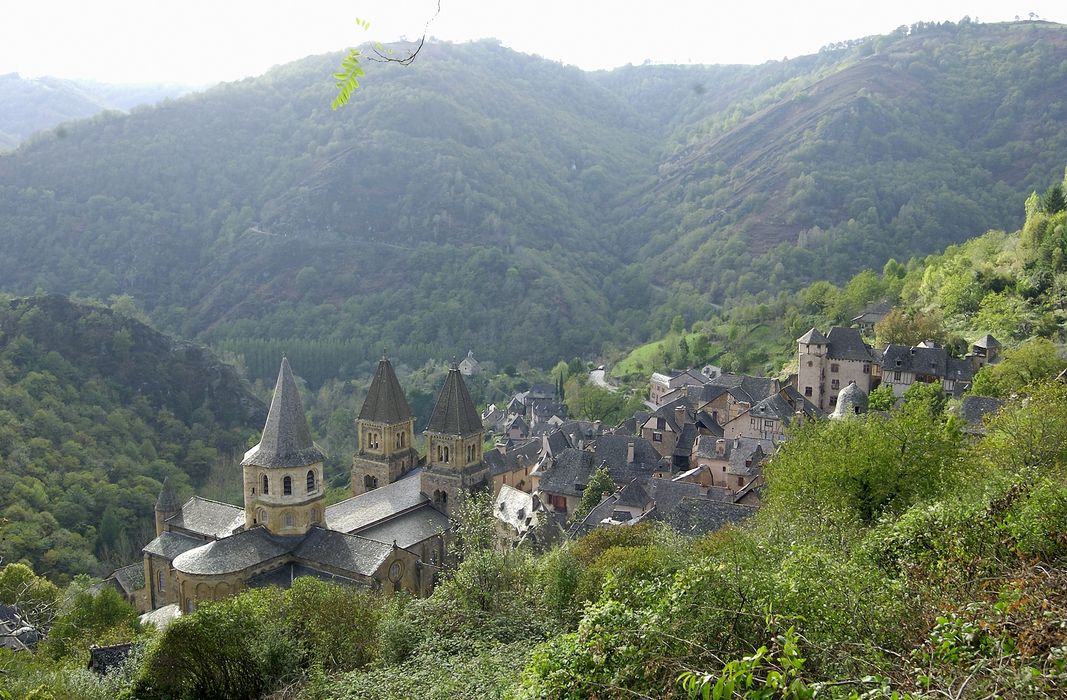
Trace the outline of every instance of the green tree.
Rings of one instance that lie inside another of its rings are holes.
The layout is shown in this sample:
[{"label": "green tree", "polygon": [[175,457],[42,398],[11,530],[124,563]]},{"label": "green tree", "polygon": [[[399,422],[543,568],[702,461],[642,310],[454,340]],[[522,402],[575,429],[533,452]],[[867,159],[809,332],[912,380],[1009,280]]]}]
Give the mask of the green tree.
[{"label": "green tree", "polygon": [[1046,213],[1051,215],[1067,210],[1067,198],[1065,198],[1063,183],[1055,183],[1049,187],[1041,200],[1041,209]]},{"label": "green tree", "polygon": [[889,384],[883,384],[870,392],[868,404],[868,409],[872,411],[880,411],[889,412],[894,406],[896,401],[896,397],[892,388]]},{"label": "green tree", "polygon": [[605,496],[615,492],[615,485],[606,467],[602,466],[594,472],[584,490],[579,504],[572,515],[575,520],[580,520],[591,510],[602,501]]},{"label": "green tree", "polygon": [[983,367],[976,375],[972,384],[971,393],[984,396],[1004,397],[1023,390],[1032,383],[1046,381],[1054,377],[1067,366],[1067,361],[1061,358],[1055,345],[1046,338],[1034,338],[1013,349],[1005,350],[1001,362]]}]

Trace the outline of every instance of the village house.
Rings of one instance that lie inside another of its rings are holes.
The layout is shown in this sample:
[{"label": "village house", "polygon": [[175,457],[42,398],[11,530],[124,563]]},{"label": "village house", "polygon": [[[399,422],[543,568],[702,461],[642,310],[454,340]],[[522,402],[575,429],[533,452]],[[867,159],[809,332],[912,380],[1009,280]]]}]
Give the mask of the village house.
[{"label": "village house", "polygon": [[661,373],[652,373],[650,380],[650,388],[649,401],[657,407],[663,404],[663,396],[672,391],[686,385],[701,386],[709,379],[696,370],[692,368],[675,372],[670,375],[665,375]]},{"label": "village house", "polygon": [[762,400],[723,425],[724,436],[728,439],[743,437],[781,442],[785,439],[785,432],[788,427],[808,420],[822,417],[826,414],[792,387],[786,386],[773,395]]},{"label": "village house", "polygon": [[836,402],[841,389],[853,382],[868,393],[876,386],[880,369],[878,353],[865,343],[857,329],[834,326],[826,336],[813,327],[798,340],[798,367],[797,388],[806,399],[823,411],[832,410]]}]

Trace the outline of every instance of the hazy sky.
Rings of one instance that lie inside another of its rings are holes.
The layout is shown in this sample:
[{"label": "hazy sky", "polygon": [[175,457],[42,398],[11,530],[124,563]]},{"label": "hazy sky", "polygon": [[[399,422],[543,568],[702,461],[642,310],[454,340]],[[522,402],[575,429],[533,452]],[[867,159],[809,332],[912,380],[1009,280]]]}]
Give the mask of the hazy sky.
[{"label": "hazy sky", "polygon": [[[0,3],[0,73],[88,78],[111,82],[172,82],[202,84],[260,74],[272,66],[313,54],[337,50],[369,40],[382,41],[419,37],[438,6],[436,0],[342,1],[332,0],[82,0],[25,2]],[[1032,12],[1050,21],[1067,22],[1067,3],[1062,0],[893,0],[889,2],[841,1],[725,2],[721,0],[636,2],[467,0],[441,0],[441,11],[429,26],[428,35],[456,42],[493,36],[509,47],[587,69],[609,68],[630,63],[755,63],[812,53],[828,43],[890,31],[899,25],[932,20],[958,20],[965,15],[986,22],[1025,18]],[[353,22],[358,16],[372,23],[366,33]]]}]

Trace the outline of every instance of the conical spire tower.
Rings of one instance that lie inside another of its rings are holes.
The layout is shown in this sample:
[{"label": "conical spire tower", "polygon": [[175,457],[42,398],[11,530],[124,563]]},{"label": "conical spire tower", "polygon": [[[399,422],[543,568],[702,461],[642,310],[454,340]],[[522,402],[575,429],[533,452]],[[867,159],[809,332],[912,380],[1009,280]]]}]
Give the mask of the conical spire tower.
[{"label": "conical spire tower", "polygon": [[326,455],[313,441],[297,386],[287,358],[283,356],[270,408],[259,444],[246,452],[242,464],[244,475],[246,528],[264,525],[275,534],[304,534],[311,526],[323,522],[325,493],[322,470]]},{"label": "conical spire tower", "polygon": [[438,397],[425,432],[427,447],[426,469],[422,472],[422,490],[442,512],[451,515],[469,492],[488,487],[488,470],[483,460],[483,431],[481,420],[454,357],[452,364]]},{"label": "conical spire tower", "polygon": [[368,391],[367,397],[356,420],[359,448],[353,459],[351,478],[352,494],[357,495],[395,481],[417,465],[418,455],[414,447],[414,418],[388,356],[383,352]]}]

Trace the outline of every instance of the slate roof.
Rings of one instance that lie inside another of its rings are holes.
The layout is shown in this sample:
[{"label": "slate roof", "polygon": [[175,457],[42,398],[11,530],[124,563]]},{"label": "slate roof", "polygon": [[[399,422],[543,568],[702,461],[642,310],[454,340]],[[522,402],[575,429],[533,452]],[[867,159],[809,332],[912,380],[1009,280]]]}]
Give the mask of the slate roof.
[{"label": "slate roof", "polygon": [[181,533],[165,531],[146,545],[142,551],[162,557],[167,560],[172,560],[181,554],[204,544],[204,540]]},{"label": "slate roof", "polygon": [[809,331],[799,338],[797,340],[798,343],[807,344],[827,344],[827,339],[813,326]]},{"label": "slate roof", "polygon": [[672,511],[683,498],[691,498],[733,503],[733,492],[729,489],[722,487],[705,487],[693,482],[675,481],[667,479],[652,479],[644,486],[656,504],[656,509],[661,516]]},{"label": "slate roof", "polygon": [[429,500],[421,492],[420,469],[415,469],[398,481],[377,488],[365,493],[326,507],[325,515],[327,526],[332,530],[343,532],[351,532],[418,506]]},{"label": "slate roof", "polygon": [[166,512],[171,512],[179,510],[180,505],[173,487],[170,482],[169,476],[165,477],[158,497],[155,506],[155,511]]},{"label": "slate roof", "polygon": [[262,525],[221,539],[212,541],[185,552],[174,558],[172,565],[176,570],[189,575],[219,575],[233,573],[277,559],[287,554],[305,538],[298,537],[282,537],[273,535]]},{"label": "slate roof", "polygon": [[457,365],[453,362],[437,400],[426,429],[427,432],[449,435],[469,435],[482,432],[482,427],[480,417],[474,405]]},{"label": "slate roof", "polygon": [[373,575],[381,565],[393,552],[393,546],[356,535],[313,527],[293,551],[294,556],[311,564],[320,564],[368,576]]},{"label": "slate roof", "polygon": [[88,669],[98,674],[103,675],[123,664],[136,644],[130,642],[100,647],[90,646],[90,657],[88,663]]},{"label": "slate roof", "polygon": [[[542,472],[539,481],[539,490],[550,493],[573,496],[580,496],[595,469],[594,455],[588,451],[571,448],[566,448]],[[583,489],[578,489],[579,484]]]},{"label": "slate roof", "polygon": [[410,420],[413,416],[389,359],[384,355],[379,362],[364,402],[357,419],[389,424],[394,424]]},{"label": "slate roof", "polygon": [[556,386],[546,383],[534,383],[526,393],[527,401],[539,399],[554,399],[556,395]]},{"label": "slate roof", "polygon": [[541,453],[542,445],[542,439],[533,438],[525,440],[512,449],[507,450],[503,455],[497,450],[491,450],[484,454],[488,457],[491,453],[495,453],[492,459],[484,459],[490,466],[490,473],[494,476],[507,472],[515,471],[527,467],[531,468],[536,464]]},{"label": "slate roof", "polygon": [[987,349],[1001,347],[1001,344],[994,337],[989,334],[984,335],[972,344],[975,347]]},{"label": "slate roof", "polygon": [[139,618],[139,622],[143,625],[151,624],[160,630],[164,628],[174,619],[181,616],[181,610],[177,604],[169,604],[143,614]]},{"label": "slate roof", "polygon": [[728,453],[727,474],[738,476],[754,477],[760,474],[763,460],[773,453],[773,443],[769,441],[750,438],[738,438],[730,443]]},{"label": "slate roof", "polygon": [[697,536],[713,532],[729,524],[735,524],[743,521],[755,514],[757,507],[735,503],[718,501],[686,496],[682,498],[669,510],[661,510],[659,503],[652,513],[653,518],[666,522],[683,534]]},{"label": "slate roof", "polygon": [[616,495],[616,505],[644,508],[652,501],[647,490],[639,483],[635,480],[622,488]]},{"label": "slate roof", "polygon": [[871,348],[863,342],[860,332],[856,329],[833,326],[826,337],[828,345],[827,356],[832,359],[869,362],[873,362],[875,358]]},{"label": "slate roof", "polygon": [[359,530],[355,533],[364,538],[390,545],[394,542],[401,548],[407,548],[445,531],[450,527],[448,517],[433,507],[428,502],[417,508]]},{"label": "slate roof", "polygon": [[958,410],[960,416],[967,424],[963,431],[974,434],[985,434],[984,416],[994,413],[1004,405],[1004,399],[972,395],[963,397]]},{"label": "slate roof", "polygon": [[287,358],[283,357],[271,404],[260,442],[246,453],[241,464],[271,468],[298,467],[325,461],[325,453],[312,441],[307,421],[296,384]]},{"label": "slate roof", "polygon": [[116,570],[112,575],[115,580],[127,594],[131,594],[135,591],[145,588],[144,565],[143,561],[141,561]]},{"label": "slate roof", "polygon": [[[659,467],[661,457],[649,441],[638,437],[605,435],[598,438],[594,450],[594,459],[597,464],[605,463],[615,484],[628,484],[636,478],[646,482]],[[627,462],[628,443],[634,443],[634,459],[632,463]]]},{"label": "slate roof", "polygon": [[553,455],[558,454],[565,449],[574,446],[566,433],[558,429],[545,435],[544,439],[544,446],[548,454]]},{"label": "slate roof", "polygon": [[[752,404],[774,394],[778,389],[777,379],[770,377],[760,377],[748,375],[736,375],[724,373],[707,381],[709,386],[722,387],[737,399]],[[707,398],[704,402],[710,401],[725,392],[706,391]]]},{"label": "slate roof", "polygon": [[182,506],[180,511],[166,520],[168,525],[211,537],[226,537],[245,524],[245,513],[242,507],[194,496]]},{"label": "slate roof", "polygon": [[366,582],[313,568],[297,562],[289,561],[278,567],[257,575],[246,580],[245,584],[250,588],[264,588],[272,586],[280,588],[289,588],[295,579],[300,577],[309,576],[323,581],[338,582],[348,586],[354,586],[366,589],[370,587]]}]

